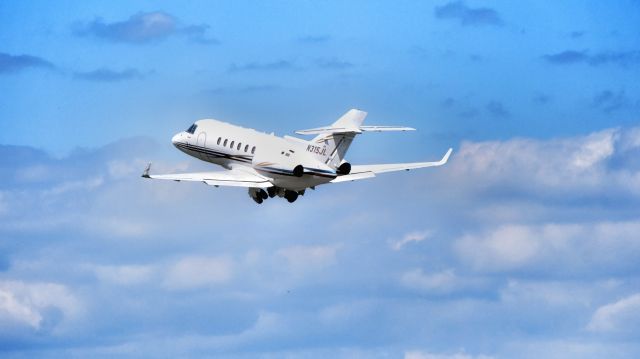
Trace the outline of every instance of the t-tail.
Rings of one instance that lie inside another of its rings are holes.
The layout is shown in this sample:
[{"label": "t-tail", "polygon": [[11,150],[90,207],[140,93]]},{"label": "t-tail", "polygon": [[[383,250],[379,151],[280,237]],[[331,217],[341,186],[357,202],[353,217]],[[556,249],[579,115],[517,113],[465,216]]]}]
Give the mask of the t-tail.
[{"label": "t-tail", "polygon": [[316,134],[317,135],[308,145],[307,151],[312,153],[315,157],[331,167],[338,169],[343,164],[346,153],[356,135],[366,132],[399,131],[411,131],[416,129],[408,127],[386,126],[363,126],[362,124],[367,115],[367,112],[355,109],[351,109],[330,126],[304,130],[296,131],[297,134],[306,135]]}]

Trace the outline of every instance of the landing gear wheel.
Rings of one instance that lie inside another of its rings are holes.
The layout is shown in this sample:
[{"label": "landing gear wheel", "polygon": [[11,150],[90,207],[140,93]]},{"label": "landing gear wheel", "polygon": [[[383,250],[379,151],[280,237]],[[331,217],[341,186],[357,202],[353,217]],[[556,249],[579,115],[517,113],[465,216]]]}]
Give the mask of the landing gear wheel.
[{"label": "landing gear wheel", "polygon": [[286,198],[289,203],[291,203],[295,202],[298,197],[298,193],[294,191],[287,190],[285,193],[284,197]]},{"label": "landing gear wheel", "polygon": [[277,193],[276,188],[274,185],[273,187],[271,187],[267,188],[267,192],[269,197],[271,198],[275,197]]}]

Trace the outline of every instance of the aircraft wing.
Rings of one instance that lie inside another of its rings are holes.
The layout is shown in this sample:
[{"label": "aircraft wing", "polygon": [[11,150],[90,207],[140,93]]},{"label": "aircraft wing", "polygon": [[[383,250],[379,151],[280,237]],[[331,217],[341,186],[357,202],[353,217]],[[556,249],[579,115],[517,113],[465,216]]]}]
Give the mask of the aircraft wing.
[{"label": "aircraft wing", "polygon": [[180,181],[189,181],[202,182],[208,185],[215,186],[251,187],[258,188],[268,188],[274,185],[268,179],[260,175],[236,169],[221,171],[172,174],[153,175],[149,174],[151,163],[149,164],[141,177],[145,178]]},{"label": "aircraft wing", "polygon": [[399,163],[395,164],[358,165],[353,165],[349,174],[336,177],[331,183],[335,183],[359,180],[369,178],[375,177],[376,174],[390,172],[406,170],[407,171],[414,169],[441,166],[447,162],[452,152],[452,148],[449,149],[440,161],[434,162]]}]

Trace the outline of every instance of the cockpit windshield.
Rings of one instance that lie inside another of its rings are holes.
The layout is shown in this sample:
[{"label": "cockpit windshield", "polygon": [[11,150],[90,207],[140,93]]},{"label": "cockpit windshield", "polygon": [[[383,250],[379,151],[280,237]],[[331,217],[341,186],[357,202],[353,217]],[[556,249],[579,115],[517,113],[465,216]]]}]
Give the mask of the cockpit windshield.
[{"label": "cockpit windshield", "polygon": [[186,131],[187,133],[194,134],[195,130],[196,130],[197,126],[196,124],[192,124]]}]

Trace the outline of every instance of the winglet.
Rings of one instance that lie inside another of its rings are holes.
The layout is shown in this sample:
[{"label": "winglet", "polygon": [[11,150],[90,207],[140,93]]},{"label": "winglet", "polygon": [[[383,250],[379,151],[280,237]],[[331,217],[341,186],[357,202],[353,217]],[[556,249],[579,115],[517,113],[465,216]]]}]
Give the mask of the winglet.
[{"label": "winglet", "polygon": [[452,148],[449,148],[445,155],[443,157],[438,163],[439,166],[442,165],[446,164],[452,152]]},{"label": "winglet", "polygon": [[149,162],[144,171],[141,177],[146,178],[150,178],[149,171],[150,173],[151,165],[153,163]]}]

